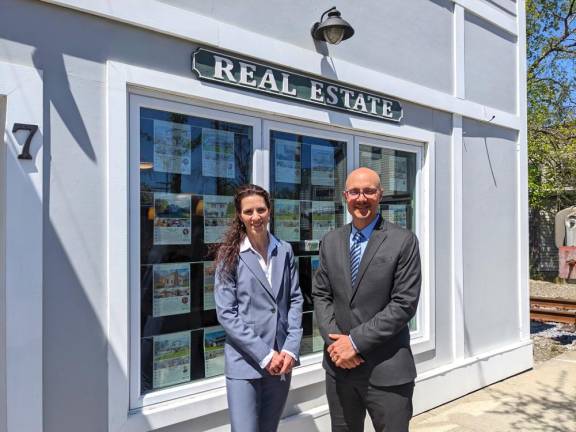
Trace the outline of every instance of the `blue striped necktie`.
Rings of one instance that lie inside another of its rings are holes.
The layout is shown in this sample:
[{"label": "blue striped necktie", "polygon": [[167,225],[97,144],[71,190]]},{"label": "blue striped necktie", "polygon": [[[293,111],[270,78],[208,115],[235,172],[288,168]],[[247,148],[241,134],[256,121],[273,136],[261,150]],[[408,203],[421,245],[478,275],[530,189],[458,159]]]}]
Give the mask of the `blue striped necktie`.
[{"label": "blue striped necktie", "polygon": [[361,243],[364,239],[363,234],[358,230],[354,235],[352,241],[352,245],[350,251],[351,278],[352,282],[352,286],[354,286],[357,276],[361,259]]}]

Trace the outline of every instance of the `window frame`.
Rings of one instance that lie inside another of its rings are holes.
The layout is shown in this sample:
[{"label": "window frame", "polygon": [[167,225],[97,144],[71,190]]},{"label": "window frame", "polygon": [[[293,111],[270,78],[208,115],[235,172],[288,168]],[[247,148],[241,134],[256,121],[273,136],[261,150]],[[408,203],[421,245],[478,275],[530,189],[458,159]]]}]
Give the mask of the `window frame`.
[{"label": "window frame", "polygon": [[[207,108],[166,99],[151,98],[136,94],[129,94],[130,124],[129,136],[130,159],[129,166],[130,200],[129,204],[130,226],[130,344],[131,362],[129,372],[131,409],[137,409],[150,405],[219,388],[224,385],[222,376],[208,378],[158,390],[142,395],[140,378],[141,370],[141,337],[140,310],[141,306],[140,267],[140,216],[139,212],[140,198],[140,108],[147,108],[193,116],[247,125],[252,127],[253,158],[252,173],[253,182],[270,190],[270,135],[272,131],[278,131],[345,142],[347,151],[346,169],[348,173],[358,167],[360,145],[397,150],[416,154],[415,209],[415,232],[420,238],[422,227],[425,223],[422,202],[421,172],[422,168],[422,147],[414,142],[403,142],[386,138],[376,138],[357,135],[340,131],[327,130],[288,122],[242,115],[214,108]],[[423,278],[422,298],[417,314],[417,330],[411,333],[414,345],[425,337],[428,326],[425,320],[427,305],[427,278]],[[303,356],[301,366],[319,363],[322,359],[322,353],[316,353]],[[345,212],[345,223],[352,221],[350,215]]]},{"label": "window frame", "polygon": [[422,265],[422,276],[421,294],[416,315],[417,329],[410,332],[412,349],[415,354],[431,349],[429,342],[430,336],[434,331],[431,320],[432,312],[430,308],[431,304],[430,299],[432,295],[430,278],[426,277],[430,269],[429,260],[429,254],[422,252],[427,249],[428,239],[426,233],[429,225],[427,208],[429,200],[425,193],[424,174],[426,167],[424,163],[425,147],[413,141],[393,139],[385,137],[378,138],[363,136],[355,136],[354,146],[355,154],[355,165],[359,166],[359,150],[361,145],[401,151],[416,154],[416,174],[414,195],[416,200],[414,222],[415,226],[413,231],[419,239]]},{"label": "window frame", "polygon": [[252,127],[252,178],[254,182],[262,150],[261,133],[261,122],[258,118],[215,109],[205,108],[165,99],[150,98],[135,94],[129,94],[129,115],[130,119],[129,142],[129,192],[130,196],[129,207],[129,221],[130,281],[130,346],[131,362],[129,371],[130,379],[130,409],[136,409],[178,398],[220,388],[224,385],[222,376],[193,381],[150,392],[144,395],[141,394],[141,344],[141,327],[140,318],[141,298],[140,273],[141,269],[140,254],[140,156],[140,108],[147,108],[197,117],[245,125]]}]

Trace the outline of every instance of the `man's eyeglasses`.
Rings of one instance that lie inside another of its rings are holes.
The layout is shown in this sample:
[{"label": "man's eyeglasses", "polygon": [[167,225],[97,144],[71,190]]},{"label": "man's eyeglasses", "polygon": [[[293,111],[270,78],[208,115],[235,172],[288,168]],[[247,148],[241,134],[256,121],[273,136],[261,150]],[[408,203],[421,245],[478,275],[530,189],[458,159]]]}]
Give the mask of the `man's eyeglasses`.
[{"label": "man's eyeglasses", "polygon": [[367,198],[373,198],[377,196],[377,195],[380,191],[380,189],[374,188],[366,188],[362,189],[352,188],[354,189],[345,190],[344,193],[347,197],[351,199],[355,199],[359,198],[361,194],[363,195]]}]

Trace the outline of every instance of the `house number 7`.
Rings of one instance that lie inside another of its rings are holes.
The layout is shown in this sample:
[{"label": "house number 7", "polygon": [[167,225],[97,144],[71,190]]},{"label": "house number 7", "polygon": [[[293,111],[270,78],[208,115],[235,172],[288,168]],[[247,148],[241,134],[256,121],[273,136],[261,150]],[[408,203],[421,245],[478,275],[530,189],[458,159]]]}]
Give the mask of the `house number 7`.
[{"label": "house number 7", "polygon": [[30,153],[30,148],[31,142],[34,136],[38,129],[38,125],[15,123],[13,127],[12,132],[14,133],[21,130],[25,130],[29,132],[20,155],[18,155],[18,159],[22,159],[31,160],[32,156]]}]

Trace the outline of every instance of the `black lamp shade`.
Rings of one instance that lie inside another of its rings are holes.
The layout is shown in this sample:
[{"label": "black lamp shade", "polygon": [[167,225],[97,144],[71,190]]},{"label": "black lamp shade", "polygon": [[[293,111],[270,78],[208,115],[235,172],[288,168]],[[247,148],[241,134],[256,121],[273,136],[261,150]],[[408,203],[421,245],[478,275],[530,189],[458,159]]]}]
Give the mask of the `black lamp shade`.
[{"label": "black lamp shade", "polygon": [[354,30],[351,25],[340,17],[340,12],[335,8],[323,13],[329,16],[323,21],[315,23],[312,29],[312,35],[314,39],[327,42],[331,44],[337,44],[349,38],[354,34]]}]

